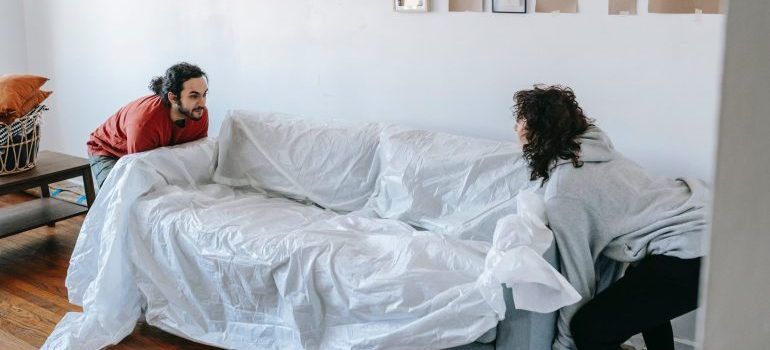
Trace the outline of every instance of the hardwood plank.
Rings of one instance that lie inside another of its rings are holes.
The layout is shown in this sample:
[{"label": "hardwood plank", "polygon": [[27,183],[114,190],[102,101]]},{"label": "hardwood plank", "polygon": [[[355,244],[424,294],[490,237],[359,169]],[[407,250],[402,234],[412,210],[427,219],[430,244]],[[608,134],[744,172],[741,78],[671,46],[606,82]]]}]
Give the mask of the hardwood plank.
[{"label": "hardwood plank", "polygon": [[[12,236],[0,239],[0,253],[9,258],[17,258],[21,256],[29,257],[33,253],[36,258],[55,265],[58,265],[61,258],[68,260],[74,247],[75,240],[74,237],[69,237],[56,234],[55,228],[43,227]],[[64,222],[62,229],[67,229],[69,225]]]},{"label": "hardwood plank", "polygon": [[27,326],[45,333],[50,333],[53,329],[55,325],[62,317],[50,311],[29,302],[5,291],[0,290],[0,317],[16,320],[23,320]]},{"label": "hardwood plank", "polygon": [[83,310],[79,307],[69,303],[59,295],[54,294],[39,288],[23,280],[15,278],[0,271],[0,290],[8,292],[58,315],[62,315],[68,312],[79,312]]},{"label": "hardwood plank", "polygon": [[0,328],[0,349],[30,350],[38,349],[37,348],[27,343],[11,334],[4,331]]},{"label": "hardwood plank", "polygon": [[[8,279],[20,279],[32,285],[41,290],[67,298],[64,286],[64,278],[66,274],[72,249],[71,247],[62,247],[57,241],[57,235],[35,236],[31,231],[0,240],[0,270],[4,275],[0,276],[0,281],[4,282]],[[42,230],[54,230],[47,228],[42,228]]]},{"label": "hardwood plank", "polygon": [[31,327],[27,327],[23,322],[23,320],[15,319],[10,315],[5,317],[0,317],[0,331],[12,334],[17,338],[37,348],[39,348],[44,342],[50,332],[42,332]]}]

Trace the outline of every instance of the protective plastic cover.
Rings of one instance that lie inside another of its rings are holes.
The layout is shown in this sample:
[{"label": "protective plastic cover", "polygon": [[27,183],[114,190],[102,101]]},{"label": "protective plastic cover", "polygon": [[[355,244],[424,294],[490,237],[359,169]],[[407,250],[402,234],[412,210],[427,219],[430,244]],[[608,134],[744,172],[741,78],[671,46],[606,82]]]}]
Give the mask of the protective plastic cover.
[{"label": "protective plastic cover", "polygon": [[399,126],[388,126],[382,131],[377,156],[380,165],[380,172],[373,195],[365,207],[377,213],[380,217],[396,219],[429,230],[456,237],[491,242],[495,226],[503,216],[516,212],[516,195],[522,189],[535,187],[540,183],[529,181],[528,164],[523,160],[520,146],[513,143],[473,138],[431,131],[407,129]]},{"label": "protective plastic cover", "polygon": [[125,157],[117,163],[85,221],[73,254],[66,282],[71,302],[83,306],[83,313],[68,313],[44,344],[43,349],[97,349],[118,342],[130,333],[144,310],[147,323],[178,335],[223,348],[305,349],[421,349],[444,348],[472,342],[503,319],[505,312],[501,282],[512,288],[517,308],[547,313],[577,301],[580,295],[540,256],[554,240],[546,224],[541,198],[526,192],[518,197],[520,211],[499,221],[493,243],[462,240],[426,231],[417,231],[400,221],[338,214],[285,199],[211,183],[217,144],[209,140]]},{"label": "protective plastic cover", "polygon": [[219,165],[214,174],[214,182],[232,186],[248,186],[300,200],[309,200],[326,208],[343,211],[359,210],[371,195],[378,172],[374,159],[382,126],[377,123],[358,123],[346,120],[314,120],[276,113],[235,110],[229,112],[220,132]]}]

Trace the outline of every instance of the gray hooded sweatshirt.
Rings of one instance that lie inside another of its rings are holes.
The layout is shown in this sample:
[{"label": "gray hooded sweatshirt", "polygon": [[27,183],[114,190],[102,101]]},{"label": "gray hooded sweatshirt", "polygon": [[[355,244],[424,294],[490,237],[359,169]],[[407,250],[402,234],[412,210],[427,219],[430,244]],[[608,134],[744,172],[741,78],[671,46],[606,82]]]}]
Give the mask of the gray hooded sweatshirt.
[{"label": "gray hooded sweatshirt", "polygon": [[576,169],[569,160],[557,160],[544,187],[546,212],[559,249],[562,273],[583,297],[579,303],[560,309],[557,336],[553,346],[554,350],[576,349],[569,330],[569,322],[579,308],[621,275],[623,263],[637,262],[649,255],[665,255],[688,259],[705,255],[704,242],[707,226],[707,208],[710,198],[710,192],[703,182],[690,179],[673,179],[653,176],[631,161],[615,151],[609,138],[598,127],[592,127],[580,137],[581,147],[580,159],[585,164]]}]

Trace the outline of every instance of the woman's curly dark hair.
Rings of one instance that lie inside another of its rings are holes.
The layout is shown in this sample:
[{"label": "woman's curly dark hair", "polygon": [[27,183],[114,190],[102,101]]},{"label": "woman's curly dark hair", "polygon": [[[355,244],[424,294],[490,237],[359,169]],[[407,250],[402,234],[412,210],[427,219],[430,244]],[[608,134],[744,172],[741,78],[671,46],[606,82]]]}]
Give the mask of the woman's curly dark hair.
[{"label": "woman's curly dark hair", "polygon": [[570,160],[575,167],[580,167],[584,164],[579,157],[581,146],[577,139],[590,127],[591,121],[584,114],[578,104],[574,93],[570,88],[557,85],[551,86],[535,85],[533,89],[516,92],[513,98],[515,103],[516,121],[525,121],[524,131],[527,142],[523,147],[523,156],[528,161],[531,172],[530,179],[535,180],[542,177],[544,183],[549,180],[551,168],[558,159]]}]

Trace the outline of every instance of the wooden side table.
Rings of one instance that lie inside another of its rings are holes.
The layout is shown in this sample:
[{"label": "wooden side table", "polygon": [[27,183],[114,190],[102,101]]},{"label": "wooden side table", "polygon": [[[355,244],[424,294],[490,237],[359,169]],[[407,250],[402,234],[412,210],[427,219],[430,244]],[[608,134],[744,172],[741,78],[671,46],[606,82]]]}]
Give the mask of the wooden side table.
[{"label": "wooden side table", "polygon": [[[37,156],[35,169],[12,175],[0,176],[0,195],[36,187],[41,187],[42,198],[25,202],[0,209],[0,238],[12,235],[46,225],[52,226],[55,222],[86,213],[93,203],[95,196],[94,186],[90,166],[88,160],[81,158],[50,151],[40,151]],[[51,183],[82,176],[86,195],[87,207],[52,198],[50,196],[48,185]]]}]

